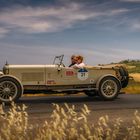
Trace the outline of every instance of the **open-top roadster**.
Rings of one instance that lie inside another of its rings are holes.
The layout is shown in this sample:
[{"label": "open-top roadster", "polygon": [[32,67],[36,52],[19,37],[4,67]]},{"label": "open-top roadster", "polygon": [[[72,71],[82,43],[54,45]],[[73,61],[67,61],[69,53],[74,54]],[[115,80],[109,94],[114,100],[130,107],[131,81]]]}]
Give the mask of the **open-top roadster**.
[{"label": "open-top roadster", "polygon": [[[76,69],[68,67],[65,67],[63,63],[63,55],[60,56],[56,56],[52,65],[13,65],[5,64],[1,73],[0,71],[0,101],[6,102],[15,101],[21,97],[23,93],[42,93],[42,92],[47,94],[64,92],[71,93],[85,92],[86,95],[90,96],[99,95],[102,99],[107,100],[111,100],[115,99],[118,95],[121,88],[125,88],[128,84],[129,77],[126,68],[123,66],[116,65],[112,66],[85,66],[84,68],[80,69]],[[55,60],[59,60],[59,61],[56,65]]]}]

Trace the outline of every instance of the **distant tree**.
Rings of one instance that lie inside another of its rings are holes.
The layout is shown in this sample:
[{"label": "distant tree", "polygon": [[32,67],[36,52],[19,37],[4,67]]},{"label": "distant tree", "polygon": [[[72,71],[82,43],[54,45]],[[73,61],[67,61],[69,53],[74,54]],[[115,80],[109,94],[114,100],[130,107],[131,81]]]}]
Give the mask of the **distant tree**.
[{"label": "distant tree", "polygon": [[127,60],[123,60],[118,63],[122,63],[121,64],[123,63],[126,64],[130,62],[130,60],[128,58]]}]

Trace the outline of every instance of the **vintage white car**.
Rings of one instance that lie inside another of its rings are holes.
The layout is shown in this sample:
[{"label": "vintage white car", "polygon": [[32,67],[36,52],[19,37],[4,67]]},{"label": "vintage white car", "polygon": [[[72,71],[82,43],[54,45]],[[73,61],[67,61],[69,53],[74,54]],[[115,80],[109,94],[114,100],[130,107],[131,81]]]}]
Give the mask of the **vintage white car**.
[{"label": "vintage white car", "polygon": [[[116,65],[102,66],[85,66],[84,68],[80,69],[76,69],[69,67],[65,67],[63,63],[63,59],[64,55],[60,55],[62,56],[56,56],[53,64],[51,65],[13,65],[5,64],[3,68],[3,70],[0,74],[0,101],[4,102],[8,102],[15,101],[21,97],[23,93],[42,93],[42,92],[47,94],[64,92],[70,93],[68,94],[73,93],[84,92],[86,95],[91,96],[95,96],[95,95],[99,96],[104,100],[111,100],[115,99],[118,95],[120,91],[121,88],[125,88],[128,84],[129,76],[127,71],[125,67]],[[59,60],[59,61],[56,65],[55,60]]]}]

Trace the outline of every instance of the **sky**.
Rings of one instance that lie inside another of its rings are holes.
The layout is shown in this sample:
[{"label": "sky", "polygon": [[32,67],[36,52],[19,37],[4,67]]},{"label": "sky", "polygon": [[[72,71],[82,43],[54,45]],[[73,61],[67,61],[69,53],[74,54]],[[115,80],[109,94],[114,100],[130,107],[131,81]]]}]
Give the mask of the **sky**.
[{"label": "sky", "polygon": [[89,65],[106,64],[113,62],[118,62],[122,60],[129,59],[140,59],[140,0],[0,0],[0,70],[7,60],[9,64],[52,64],[54,57],[59,55],[64,54],[64,62],[67,66],[70,62],[70,56],[74,54],[84,56],[84,62]]}]

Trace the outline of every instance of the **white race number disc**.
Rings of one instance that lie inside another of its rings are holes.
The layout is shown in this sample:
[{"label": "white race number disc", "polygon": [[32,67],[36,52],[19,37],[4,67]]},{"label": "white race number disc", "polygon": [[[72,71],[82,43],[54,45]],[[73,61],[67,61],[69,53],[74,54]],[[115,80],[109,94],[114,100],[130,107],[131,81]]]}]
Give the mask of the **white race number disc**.
[{"label": "white race number disc", "polygon": [[79,80],[86,80],[88,77],[88,71],[85,69],[80,69],[78,72],[77,76]]}]

